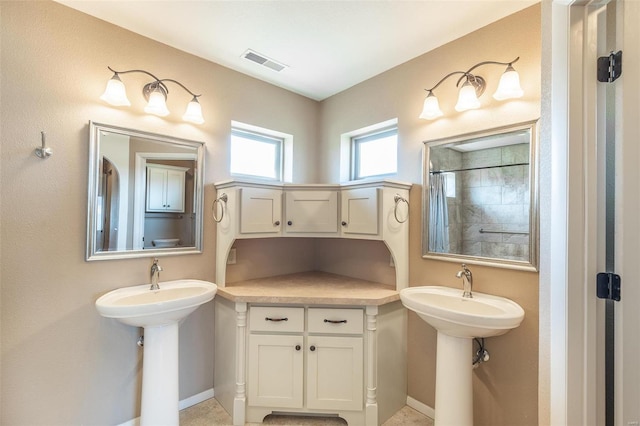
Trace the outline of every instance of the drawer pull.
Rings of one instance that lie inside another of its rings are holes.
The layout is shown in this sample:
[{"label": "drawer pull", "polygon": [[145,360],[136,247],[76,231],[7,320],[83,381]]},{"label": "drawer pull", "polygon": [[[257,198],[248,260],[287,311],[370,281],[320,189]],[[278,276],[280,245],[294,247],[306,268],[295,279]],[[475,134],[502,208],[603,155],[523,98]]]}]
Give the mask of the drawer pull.
[{"label": "drawer pull", "polygon": [[324,323],[337,324],[342,324],[340,323],[346,324],[347,322],[347,320],[346,319],[342,320],[334,320],[324,319]]},{"label": "drawer pull", "polygon": [[301,346],[300,345],[296,345],[295,348],[296,351],[300,351],[301,350]]},{"label": "drawer pull", "polygon": [[281,318],[275,318],[265,317],[265,321],[279,322],[284,321],[288,321],[288,319],[287,317]]},{"label": "drawer pull", "polygon": [[275,221],[274,224],[275,226],[279,226],[280,225],[280,221]]}]

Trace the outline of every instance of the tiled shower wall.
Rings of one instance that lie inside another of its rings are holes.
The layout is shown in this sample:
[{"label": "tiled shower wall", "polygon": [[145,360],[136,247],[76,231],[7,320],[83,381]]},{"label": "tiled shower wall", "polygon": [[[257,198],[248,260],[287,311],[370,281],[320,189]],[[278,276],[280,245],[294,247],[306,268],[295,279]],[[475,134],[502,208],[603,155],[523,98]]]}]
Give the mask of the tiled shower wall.
[{"label": "tiled shower wall", "polygon": [[[527,260],[529,256],[529,234],[515,234],[511,232],[529,232],[529,165],[511,165],[529,162],[529,144],[519,144],[468,152],[460,152],[449,149],[433,149],[431,158],[432,170],[454,170],[474,168],[479,169],[455,172],[455,192],[449,190],[453,196],[447,198],[449,223],[450,253],[518,260]],[[481,234],[480,229],[491,232]],[[453,184],[450,178],[446,183]]]}]

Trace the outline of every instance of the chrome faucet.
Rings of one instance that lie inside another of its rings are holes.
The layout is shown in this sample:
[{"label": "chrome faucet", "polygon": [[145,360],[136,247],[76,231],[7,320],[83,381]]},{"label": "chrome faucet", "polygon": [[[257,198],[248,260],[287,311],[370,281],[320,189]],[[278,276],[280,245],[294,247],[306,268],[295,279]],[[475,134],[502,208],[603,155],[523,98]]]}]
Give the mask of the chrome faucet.
[{"label": "chrome faucet", "polygon": [[471,298],[473,297],[472,293],[473,277],[471,272],[466,265],[467,264],[462,264],[462,270],[458,271],[456,275],[457,278],[462,278],[463,282],[463,293],[462,297],[467,298]]},{"label": "chrome faucet", "polygon": [[151,267],[150,273],[151,279],[151,285],[150,290],[159,290],[160,288],[158,282],[159,277],[161,270],[162,272],[162,267],[158,264],[158,260],[159,259],[155,258]]}]

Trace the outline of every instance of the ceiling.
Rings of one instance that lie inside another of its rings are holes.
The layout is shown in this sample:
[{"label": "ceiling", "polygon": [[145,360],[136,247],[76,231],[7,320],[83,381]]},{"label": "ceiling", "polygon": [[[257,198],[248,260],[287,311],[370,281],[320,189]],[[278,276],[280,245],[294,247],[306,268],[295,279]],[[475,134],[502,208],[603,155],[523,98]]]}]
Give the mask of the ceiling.
[{"label": "ceiling", "polygon": [[[258,0],[201,0],[197,1],[155,0],[55,0],[60,3],[168,45],[316,100],[322,100],[473,31],[534,4],[538,0],[363,0]],[[247,48],[288,67],[279,72],[243,58]]]}]

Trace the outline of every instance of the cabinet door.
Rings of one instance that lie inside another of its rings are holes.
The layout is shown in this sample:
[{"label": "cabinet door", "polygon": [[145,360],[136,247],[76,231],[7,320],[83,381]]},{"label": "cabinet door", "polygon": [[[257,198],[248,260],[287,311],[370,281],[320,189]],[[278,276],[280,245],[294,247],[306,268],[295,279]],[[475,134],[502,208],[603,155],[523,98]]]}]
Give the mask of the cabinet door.
[{"label": "cabinet door", "polygon": [[166,171],[160,168],[152,167],[147,167],[147,211],[165,211],[166,179]]},{"label": "cabinet door", "polygon": [[379,231],[378,228],[378,188],[359,188],[359,189],[342,190],[341,217],[342,230],[343,234],[356,234],[377,235]]},{"label": "cabinet door", "polygon": [[303,335],[258,335],[252,334],[249,338],[249,355],[247,380],[248,384],[248,405],[278,408],[301,408],[303,404]]},{"label": "cabinet door", "polygon": [[290,233],[336,233],[338,230],[337,222],[338,210],[338,202],[337,191],[318,190],[316,191],[287,191],[285,194],[285,209],[286,217],[285,232]]},{"label": "cabinet door", "polygon": [[307,407],[313,409],[350,410],[361,410],[363,405],[364,382],[363,377],[363,341],[362,337],[309,336],[307,348],[308,361],[307,372]]},{"label": "cabinet door", "polygon": [[281,200],[282,194],[281,190],[274,189],[254,188],[241,188],[240,220],[240,233],[279,233],[281,228],[281,221],[282,211]]},{"label": "cabinet door", "polygon": [[174,212],[185,212],[185,172],[176,170],[166,170],[166,210]]}]

